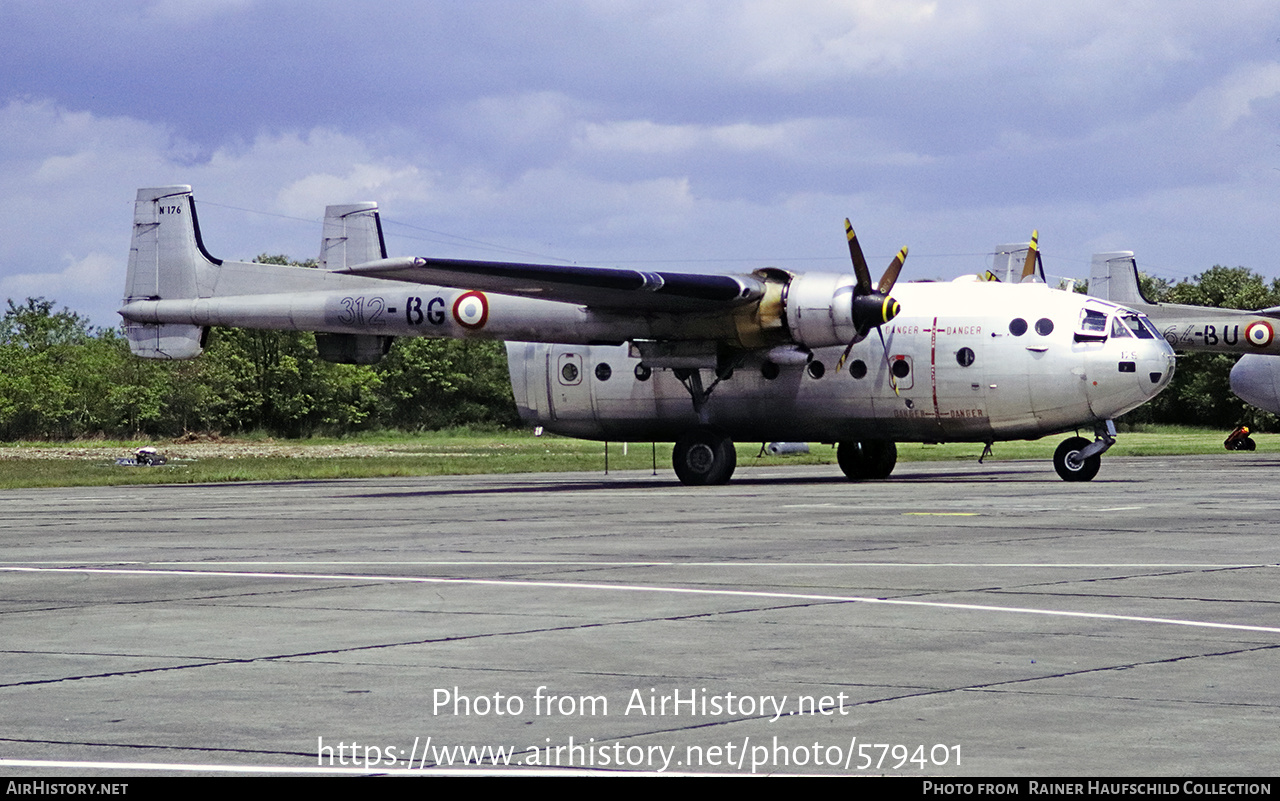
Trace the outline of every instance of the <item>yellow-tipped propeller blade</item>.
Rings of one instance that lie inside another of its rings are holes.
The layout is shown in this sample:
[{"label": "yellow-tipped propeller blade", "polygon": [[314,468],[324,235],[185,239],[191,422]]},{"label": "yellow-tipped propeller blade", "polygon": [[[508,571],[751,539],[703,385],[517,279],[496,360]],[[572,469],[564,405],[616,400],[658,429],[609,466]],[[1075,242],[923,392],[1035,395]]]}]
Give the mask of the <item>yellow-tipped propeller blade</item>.
[{"label": "yellow-tipped propeller blade", "polygon": [[1033,232],[1021,278],[1025,279],[1036,274],[1036,265],[1038,258],[1038,229]]},{"label": "yellow-tipped propeller blade", "polygon": [[845,223],[846,235],[848,242],[856,280],[856,293],[862,295],[868,294],[872,291],[869,269],[856,235],[847,217]]}]

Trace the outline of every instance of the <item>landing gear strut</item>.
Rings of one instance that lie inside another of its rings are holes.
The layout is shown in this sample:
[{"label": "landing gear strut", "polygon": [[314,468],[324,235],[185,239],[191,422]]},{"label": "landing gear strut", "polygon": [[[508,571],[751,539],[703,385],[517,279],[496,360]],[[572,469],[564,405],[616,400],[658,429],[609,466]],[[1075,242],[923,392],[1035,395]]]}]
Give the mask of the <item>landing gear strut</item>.
[{"label": "landing gear strut", "polygon": [[728,380],[743,361],[743,355],[723,351],[716,356],[715,377],[711,384],[704,388],[700,368],[674,368],[673,373],[690,395],[695,412],[703,422],[706,422],[705,406],[715,388],[723,381]]},{"label": "landing gear strut", "polygon": [[717,485],[727,483],[732,475],[736,466],[736,451],[732,441],[712,427],[698,427],[685,433],[676,441],[673,452],[673,467],[680,481],[687,485]]},{"label": "landing gear strut", "polygon": [[849,480],[854,481],[873,479],[885,479],[891,474],[896,464],[897,453],[895,442],[882,440],[870,440],[866,441],[842,441],[837,446],[837,462]]},{"label": "landing gear strut", "polygon": [[1065,481],[1090,481],[1096,476],[1100,468],[1100,456],[1114,444],[1116,432],[1113,421],[1108,420],[1097,425],[1095,429],[1096,438],[1092,443],[1082,437],[1072,437],[1061,443],[1056,450],[1053,459],[1056,472]]}]

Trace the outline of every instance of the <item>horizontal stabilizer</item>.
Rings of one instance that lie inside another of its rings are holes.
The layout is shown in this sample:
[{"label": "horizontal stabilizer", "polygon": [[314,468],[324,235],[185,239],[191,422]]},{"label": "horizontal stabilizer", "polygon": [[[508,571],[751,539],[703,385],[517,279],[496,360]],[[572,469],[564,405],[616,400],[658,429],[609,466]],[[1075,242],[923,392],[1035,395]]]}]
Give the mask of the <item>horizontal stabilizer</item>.
[{"label": "horizontal stabilizer", "polygon": [[132,354],[144,358],[167,360],[181,360],[195,358],[203,352],[204,339],[207,329],[200,326],[174,323],[160,324],[130,323],[126,324],[125,330]]}]

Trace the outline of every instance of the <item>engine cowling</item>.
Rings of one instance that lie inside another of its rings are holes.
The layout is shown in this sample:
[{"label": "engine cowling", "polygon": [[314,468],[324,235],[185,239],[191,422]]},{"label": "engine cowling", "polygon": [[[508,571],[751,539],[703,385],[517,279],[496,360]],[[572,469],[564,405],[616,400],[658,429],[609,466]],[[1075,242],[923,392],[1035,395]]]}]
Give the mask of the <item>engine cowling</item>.
[{"label": "engine cowling", "polygon": [[795,277],[788,285],[784,301],[786,323],[792,339],[797,343],[812,348],[846,344],[858,334],[858,328],[854,319],[855,278],[852,274],[806,273]]}]

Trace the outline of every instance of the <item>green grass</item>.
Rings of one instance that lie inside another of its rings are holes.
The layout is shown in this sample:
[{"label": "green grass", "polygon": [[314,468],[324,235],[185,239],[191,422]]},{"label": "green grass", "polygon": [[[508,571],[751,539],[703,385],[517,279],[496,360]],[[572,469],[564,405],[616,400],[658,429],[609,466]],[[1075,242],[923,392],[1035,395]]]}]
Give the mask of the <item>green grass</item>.
[{"label": "green grass", "polygon": [[[413,435],[383,432],[344,439],[272,440],[268,437],[250,437],[234,441],[250,445],[274,444],[298,448],[296,456],[245,456],[173,460],[166,466],[150,468],[118,467],[113,459],[144,445],[154,445],[164,452],[181,451],[185,444],[136,441],[101,441],[66,443],[13,443],[0,446],[0,488],[12,488],[180,483],[201,483],[532,472],[603,471],[605,444],[549,435],[539,438],[526,431],[450,431]],[[1122,433],[1107,456],[1139,456],[1223,453],[1224,431],[1175,427],[1156,427]],[[956,443],[934,445],[899,443],[899,461],[977,461],[982,444]],[[835,464],[834,448],[812,443],[809,455],[758,458],[759,444],[738,444],[739,465]],[[648,442],[629,444],[609,444],[609,470],[652,470],[655,450]],[[993,460],[1050,459],[1062,434],[1032,442],[995,443]],[[395,452],[364,457],[308,455],[322,445],[389,445]],[[102,450],[102,458],[70,459],[23,457],[24,451],[73,447]],[[656,462],[659,474],[670,474],[671,443],[657,443]],[[1280,452],[1280,435],[1255,435],[1259,452]]]}]

